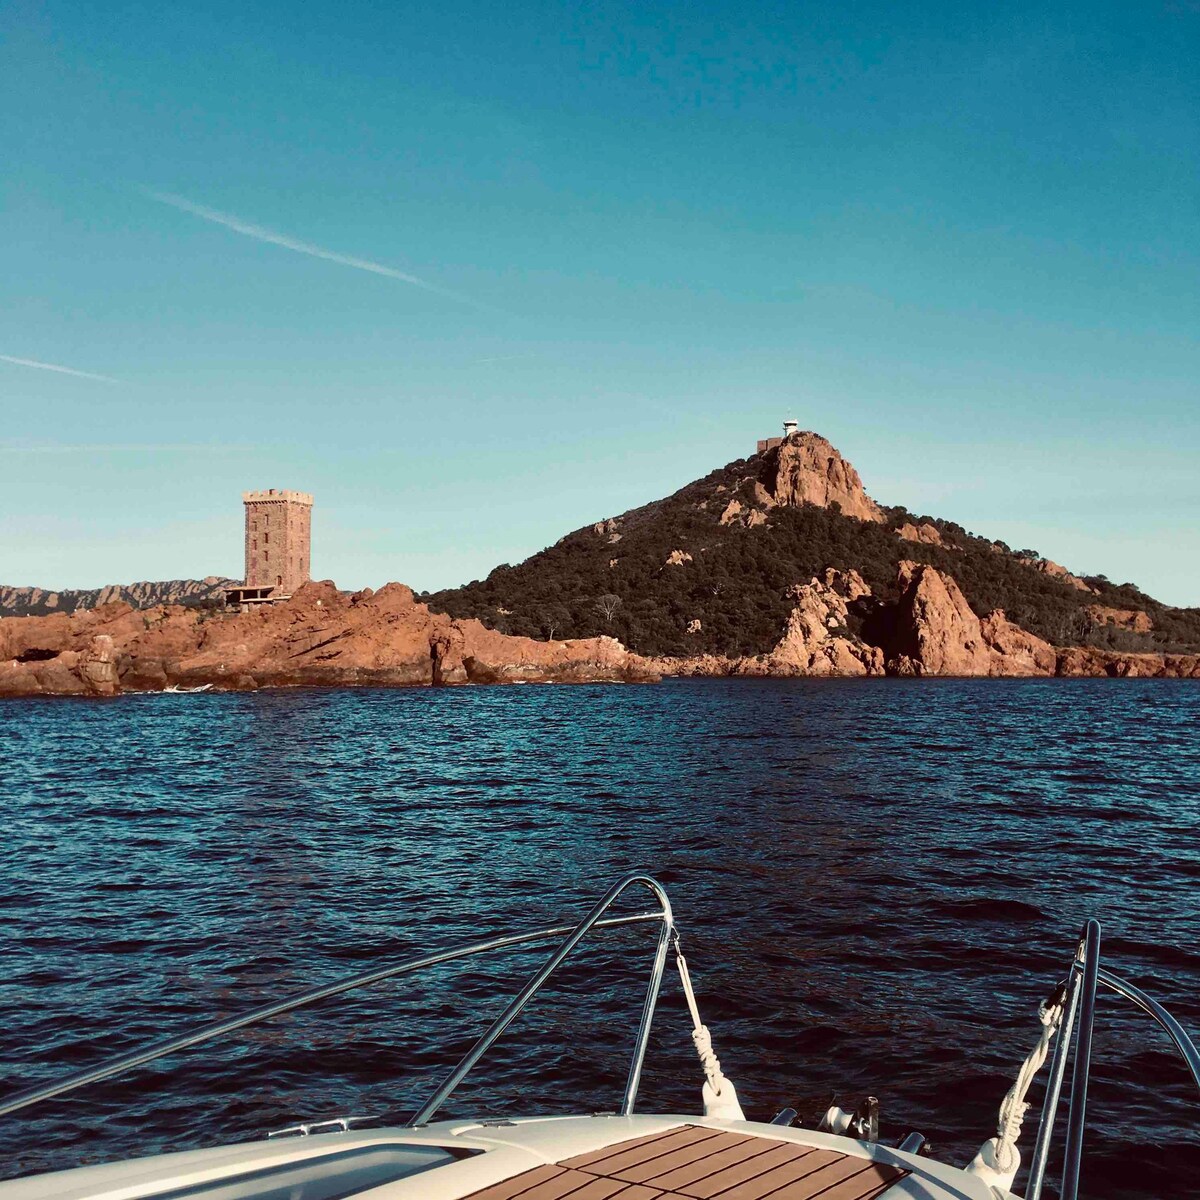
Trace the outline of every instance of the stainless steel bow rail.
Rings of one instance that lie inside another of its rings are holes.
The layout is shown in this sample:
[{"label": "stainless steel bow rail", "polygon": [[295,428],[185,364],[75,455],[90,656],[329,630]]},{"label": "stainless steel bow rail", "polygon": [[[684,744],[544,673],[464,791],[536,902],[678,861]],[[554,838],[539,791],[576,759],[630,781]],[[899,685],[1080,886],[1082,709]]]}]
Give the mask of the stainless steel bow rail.
[{"label": "stainless steel bow rail", "polygon": [[[669,943],[676,932],[669,898],[660,884],[648,875],[631,875],[614,884],[578,924],[550,927],[529,933],[495,938],[418,957],[307,991],[245,1013],[200,1026],[190,1032],[143,1047],[45,1085],[25,1089],[0,1102],[0,1116],[136,1068],[170,1054],[206,1042],[236,1030],[364,986],[472,956],[567,936],[410,1121],[413,1125],[426,1123],[495,1041],[503,1034],[557,969],[592,929],[604,929],[655,922],[661,925],[620,1111],[623,1116],[633,1112],[651,1025],[661,985]],[[620,917],[603,917],[622,894],[634,887],[649,890],[658,903],[658,910]]]},{"label": "stainless steel bow rail", "polygon": [[1165,1008],[1130,982],[1100,967],[1101,926],[1096,920],[1086,922],[1066,980],[1064,1013],[1053,1056],[1025,1195],[1026,1200],[1040,1200],[1073,1032],[1075,1032],[1072,1081],[1067,1113],[1067,1138],[1064,1153],[1064,1168],[1059,1200],[1078,1200],[1097,991],[1099,983],[1125,997],[1151,1016],[1168,1035],[1185,1063],[1196,1086],[1200,1090],[1200,1053],[1182,1026]]},{"label": "stainless steel bow rail", "polygon": [[[350,977],[152,1044],[50,1083],[21,1091],[0,1102],[2,1116],[243,1028],[367,985],[485,953],[561,938],[559,945],[406,1124],[414,1126],[426,1124],[498,1038],[502,1035],[590,931],[657,922],[660,928],[620,1109],[621,1115],[629,1115],[634,1109],[653,1017],[661,987],[668,950],[678,937],[669,898],[660,884],[648,875],[631,875],[615,883],[577,925],[554,926],[529,933],[499,937],[418,957]],[[1100,924],[1093,920],[1086,924],[1066,978],[1053,1000],[1063,1002],[1062,1020],[1056,1040],[1025,1194],[1026,1200],[1040,1200],[1069,1057],[1073,1060],[1063,1178],[1058,1200],[1078,1200],[1097,991],[1101,984],[1128,999],[1148,1014],[1167,1032],[1200,1090],[1200,1053],[1184,1029],[1161,1005],[1132,984],[1100,966]],[[658,909],[620,917],[604,916],[622,894],[633,887],[650,891]],[[353,1117],[294,1128],[299,1133],[348,1126]],[[916,1150],[920,1137],[906,1140],[900,1148]]]}]

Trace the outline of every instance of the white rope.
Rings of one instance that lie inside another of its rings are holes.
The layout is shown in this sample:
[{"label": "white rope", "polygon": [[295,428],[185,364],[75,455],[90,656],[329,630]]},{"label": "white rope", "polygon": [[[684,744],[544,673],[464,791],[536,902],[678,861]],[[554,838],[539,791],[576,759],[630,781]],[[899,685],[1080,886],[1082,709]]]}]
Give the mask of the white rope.
[{"label": "white rope", "polygon": [[1030,1106],[1026,1099],[1030,1086],[1048,1056],[1050,1044],[1060,1026],[1064,1008],[1060,1000],[1048,1006],[1044,1001],[1038,1013],[1042,1028],[1038,1043],[1026,1058],[1013,1085],[1001,1103],[997,1131],[996,1160],[1002,1171],[1007,1171],[1016,1154],[1016,1145],[1021,1133],[1024,1118]]},{"label": "white rope", "polygon": [[1026,1058],[1013,1085],[1001,1103],[996,1136],[986,1141],[966,1169],[994,1187],[1006,1191],[1011,1188],[1020,1166],[1021,1158],[1017,1145],[1021,1133],[1023,1120],[1029,1107],[1026,1097],[1033,1080],[1047,1058],[1050,1045],[1061,1024],[1064,1011],[1064,992],[1060,989],[1053,997],[1040,1005],[1038,1014],[1042,1029],[1038,1043]]},{"label": "white rope", "polygon": [[734,1086],[723,1073],[719,1060],[713,1050],[710,1031],[701,1019],[686,961],[676,940],[674,948],[682,987],[693,1024],[692,1038],[706,1079],[703,1095],[706,1115],[739,1120],[745,1119],[739,1104]]}]

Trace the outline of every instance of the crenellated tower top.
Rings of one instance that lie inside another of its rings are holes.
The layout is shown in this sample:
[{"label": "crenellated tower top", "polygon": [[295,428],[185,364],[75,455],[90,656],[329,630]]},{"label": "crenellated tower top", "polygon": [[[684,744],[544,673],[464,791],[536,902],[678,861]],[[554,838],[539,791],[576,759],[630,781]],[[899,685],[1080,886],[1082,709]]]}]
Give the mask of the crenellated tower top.
[{"label": "crenellated tower top", "polygon": [[312,494],[289,490],[268,489],[264,490],[244,492],[242,496],[243,503],[288,502],[311,507],[314,502]]}]

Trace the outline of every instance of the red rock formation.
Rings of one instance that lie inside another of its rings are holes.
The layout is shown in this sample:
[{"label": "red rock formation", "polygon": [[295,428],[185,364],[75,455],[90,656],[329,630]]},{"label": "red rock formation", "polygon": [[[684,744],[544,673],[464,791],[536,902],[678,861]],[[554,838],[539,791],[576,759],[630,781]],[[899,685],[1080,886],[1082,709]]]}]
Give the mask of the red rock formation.
[{"label": "red rock formation", "polygon": [[867,521],[882,521],[884,517],[879,505],[866,495],[859,474],[826,439],[812,432],[792,434],[780,445],[763,454],[759,477],[767,504],[782,506],[797,506],[807,503],[827,508],[837,502],[845,515]]},{"label": "red rock formation", "polygon": [[945,544],[939,529],[929,522],[924,522],[919,526],[909,522],[905,522],[896,531],[898,536],[903,539],[923,544],[939,546],[944,546]]},{"label": "red rock formation", "polygon": [[1076,576],[1059,564],[1051,560],[1045,559],[1021,559],[1029,566],[1053,578],[1058,579],[1079,590],[1093,593],[1097,590],[1093,588],[1082,579]]},{"label": "red rock formation", "polygon": [[1052,645],[1008,620],[1003,611],[998,609],[980,621],[982,635],[989,649],[989,674],[993,676],[1048,676],[1056,673],[1057,651]]},{"label": "red rock formation", "polygon": [[745,511],[745,506],[735,498],[729,501],[722,513],[719,519],[719,524],[724,525],[728,525],[743,519]]},{"label": "red rock formation", "polygon": [[871,592],[857,571],[841,572],[829,568],[819,577],[791,589],[795,604],[779,642],[769,654],[736,658],[708,655],[679,659],[655,659],[652,664],[661,674],[689,676],[860,676],[884,674],[884,654],[879,648],[866,645],[850,633],[848,604]]},{"label": "red rock formation", "polygon": [[900,570],[900,582],[904,590],[897,606],[894,653],[888,664],[889,671],[903,675],[981,676],[1023,676],[1054,675],[1058,654],[1053,646],[1009,621],[1001,609],[980,620],[970,607],[954,579],[928,565],[904,561]]},{"label": "red rock formation", "polygon": [[[290,601],[243,614],[216,616],[172,605],[139,611],[120,601],[76,614],[0,619],[0,695],[113,695],[117,692],[210,684],[221,689],[250,690],[260,687],[649,680],[664,675],[868,676],[885,673],[884,650],[864,643],[851,632],[850,606],[870,593],[858,573],[829,570],[792,590],[794,605],[779,641],[770,654],[734,659],[708,656],[650,661],[629,653],[611,637],[545,643],[490,631],[479,622],[432,614],[402,584],[348,595],[328,583],[305,585]],[[906,561],[901,568],[902,595],[895,607],[886,673],[902,675],[1200,677],[1200,655],[1125,654],[1084,648],[1056,649],[995,612],[980,620],[970,609],[954,579],[930,566]]]},{"label": "red rock formation", "polygon": [[870,594],[870,590],[855,570],[844,573],[829,569],[821,577],[793,588],[792,595],[796,602],[781,640],[766,658],[766,673],[773,675],[855,676],[884,674],[884,656],[881,649],[865,645],[849,633],[848,602]]},{"label": "red rock formation", "polygon": [[1009,620],[1001,609],[981,619],[972,611],[954,579],[928,565],[904,561],[900,571],[901,596],[892,613],[891,644],[885,667],[883,649],[865,644],[849,631],[849,604],[871,593],[857,573],[828,570],[818,579],[792,589],[796,602],[779,643],[770,654],[739,658],[704,655],[685,658],[653,660],[653,667],[666,676],[868,676],[872,675],[994,677],[1089,676],[1200,678],[1200,655],[1125,654],[1085,648],[1058,649]]},{"label": "red rock formation", "polygon": [[903,590],[897,610],[893,652],[888,664],[889,671],[899,674],[982,676],[990,673],[991,657],[979,621],[953,579],[926,565],[905,560],[900,565],[900,583]]},{"label": "red rock formation", "polygon": [[1128,678],[1177,678],[1200,679],[1200,655],[1187,654],[1124,653],[1081,647],[1059,649],[1056,673],[1060,676],[1104,676]]},{"label": "red rock formation", "polygon": [[643,660],[609,637],[548,643],[496,633],[474,620],[455,621],[416,602],[410,589],[399,584],[348,595],[327,582],[304,585],[290,601],[243,614],[214,616],[174,606],[138,611],[121,602],[73,615],[0,619],[0,695],[53,694],[111,695],[120,690],[160,690],[171,685],[248,689],[271,686],[550,681],[574,682],[651,680],[656,676]]},{"label": "red rock formation", "polygon": [[1147,613],[1141,610],[1121,609],[1095,604],[1087,606],[1085,610],[1094,626],[1108,625],[1138,633],[1150,633],[1153,628],[1153,622]]}]

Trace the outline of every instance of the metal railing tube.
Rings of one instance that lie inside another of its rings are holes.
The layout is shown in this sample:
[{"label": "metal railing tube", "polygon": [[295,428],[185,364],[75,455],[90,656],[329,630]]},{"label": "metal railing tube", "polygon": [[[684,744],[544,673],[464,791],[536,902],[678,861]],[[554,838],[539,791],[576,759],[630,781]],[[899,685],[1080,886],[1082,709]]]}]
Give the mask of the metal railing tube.
[{"label": "metal railing tube", "polygon": [[1084,927],[1081,966],[1082,972],[1079,1023],[1068,1115],[1067,1139],[1064,1154],[1064,1168],[1059,1200],[1077,1200],[1085,1129],[1087,1092],[1094,1027],[1095,1007],[1098,979],[1101,927],[1093,918]]},{"label": "metal railing tube", "polygon": [[1132,1001],[1155,1019],[1168,1034],[1185,1062],[1196,1085],[1200,1090],[1200,1052],[1188,1034],[1175,1018],[1160,1004],[1138,988],[1121,977],[1101,968],[1098,972],[1099,982]]},{"label": "metal railing tube", "polygon": [[[0,1101],[0,1116],[135,1068],[172,1053],[194,1046],[238,1029],[357,988],[462,958],[562,936],[577,927],[565,925],[550,927],[529,933],[500,937],[408,960],[390,967],[379,968],[341,981],[316,988],[250,1011],[201,1026],[187,1033],[108,1060],[93,1067],[64,1077],[53,1083],[24,1089]],[[664,920],[663,912],[659,911],[595,921],[596,927],[608,928]]]},{"label": "metal railing tube", "polygon": [[662,982],[668,948],[672,932],[672,926],[664,922],[661,930],[644,1003],[619,1115],[627,1116],[632,1114],[638,1090],[652,1022]]},{"label": "metal railing tube", "polygon": [[618,897],[629,887],[639,885],[648,888],[661,903],[660,917],[669,932],[674,928],[672,911],[668,897],[660,885],[649,876],[631,875],[613,885],[571,932],[527,983],[410,1120],[409,1126],[425,1125],[480,1059],[521,1013],[531,999]]},{"label": "metal railing tube", "polygon": [[1055,1044],[1046,1090],[1025,1192],[1025,1200],[1040,1200],[1061,1093],[1080,995],[1079,976],[1073,965],[1066,982],[1067,993],[1064,1013]]}]

